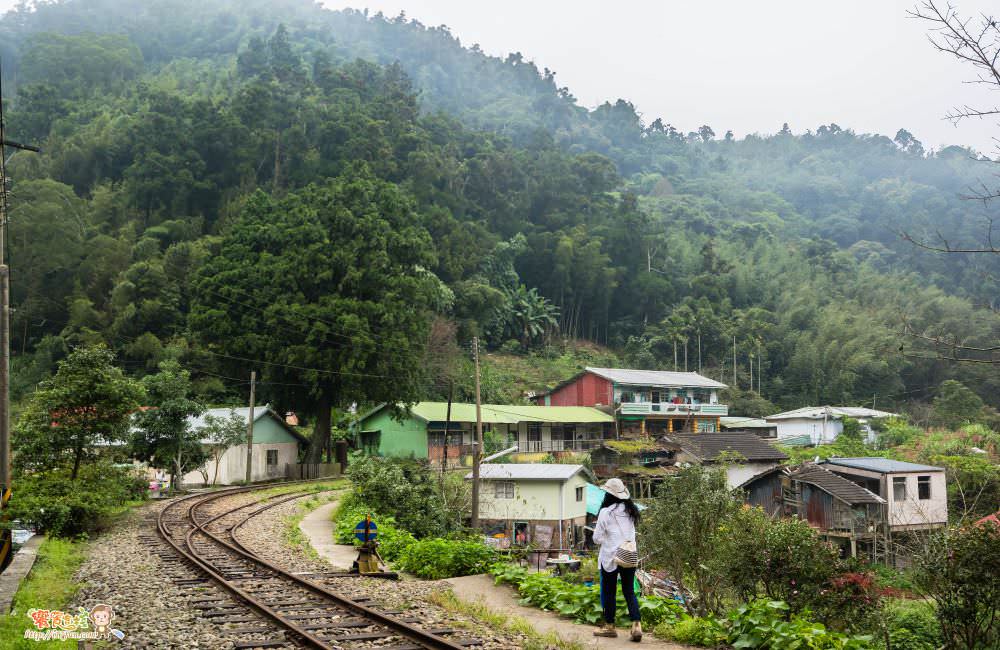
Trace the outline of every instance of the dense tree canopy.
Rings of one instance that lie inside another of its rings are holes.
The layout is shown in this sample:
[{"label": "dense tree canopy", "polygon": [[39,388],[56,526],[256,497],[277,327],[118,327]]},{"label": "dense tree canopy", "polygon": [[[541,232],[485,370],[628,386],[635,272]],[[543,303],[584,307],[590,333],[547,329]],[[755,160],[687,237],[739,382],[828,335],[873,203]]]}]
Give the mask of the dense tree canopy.
[{"label": "dense tree canopy", "polygon": [[71,346],[106,341],[137,374],[151,373],[167,358],[192,368],[192,389],[202,401],[230,400],[244,392],[250,368],[262,374],[261,396],[277,406],[322,415],[328,405],[426,397],[436,384],[420,363],[432,318],[451,320],[461,341],[479,333],[492,346],[535,347],[559,335],[609,345],[635,365],[697,370],[730,383],[755,414],[770,407],[835,402],[900,407],[908,400],[929,401],[944,380],[959,380],[992,406],[1000,405],[1000,375],[989,365],[954,366],[926,354],[903,331],[954,336],[967,345],[984,345],[1000,336],[1000,316],[976,305],[995,305],[1000,259],[944,259],[900,238],[948,232],[959,242],[981,234],[982,208],[959,199],[960,191],[985,173],[973,152],[955,147],[930,152],[904,127],[891,138],[829,124],[803,129],[790,120],[774,135],[736,139],[721,125],[673,126],[663,119],[643,120],[626,99],[584,110],[567,89],[518,53],[500,59],[463,46],[446,28],[354,11],[332,12],[305,1],[76,0],[16,9],[0,21],[0,48],[12,97],[10,133],[44,144],[44,154],[13,156],[12,258],[14,262],[15,387],[43,377]]}]

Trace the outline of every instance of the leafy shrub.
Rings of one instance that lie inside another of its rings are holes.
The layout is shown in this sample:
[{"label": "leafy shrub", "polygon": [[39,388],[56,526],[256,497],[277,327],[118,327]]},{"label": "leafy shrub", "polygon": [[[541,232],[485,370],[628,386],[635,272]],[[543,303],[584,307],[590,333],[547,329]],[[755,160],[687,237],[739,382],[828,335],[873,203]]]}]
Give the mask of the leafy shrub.
[{"label": "leafy shrub", "polygon": [[844,631],[872,630],[877,624],[876,618],[883,603],[884,591],[878,584],[876,577],[871,571],[845,573],[830,579],[830,589],[823,589],[816,602],[816,615],[827,624]]},{"label": "leafy shrub", "polygon": [[387,561],[392,562],[398,559],[406,547],[416,541],[415,537],[407,531],[397,526],[394,518],[377,514],[374,510],[360,503],[350,495],[337,509],[334,514],[335,522],[335,542],[342,544],[361,544],[355,537],[355,525],[364,519],[367,514],[371,514],[377,527],[380,555]]},{"label": "leafy shrub", "polygon": [[934,614],[934,606],[922,601],[895,601],[887,609],[887,627],[892,650],[935,650],[943,645],[938,624]]},{"label": "leafy shrub", "polygon": [[1000,646],[1000,627],[996,623],[1000,616],[1000,527],[987,524],[964,527],[954,527],[933,533],[915,556],[914,578],[921,591],[934,601],[938,620],[945,645],[950,648],[995,648]]},{"label": "leafy shrub", "polygon": [[725,524],[718,551],[725,578],[743,600],[750,601],[759,596],[788,603],[795,612],[814,604],[838,571],[838,554],[828,543],[822,540],[806,521],[790,519],[773,520],[759,507],[738,510]]},{"label": "leafy shrub", "polygon": [[727,638],[725,626],[715,617],[695,617],[685,614],[674,622],[666,622],[654,627],[654,635],[663,638],[685,644],[706,647],[714,647],[724,642]]},{"label": "leafy shrub", "polygon": [[[548,611],[555,611],[578,622],[596,624],[603,620],[603,611],[601,607],[599,585],[587,586],[580,584],[573,584],[544,572],[530,573],[525,568],[505,563],[498,563],[491,570],[497,583],[513,584],[521,597],[521,604],[535,606]],[[650,596],[638,596],[641,619],[647,626],[654,626],[675,619],[684,611],[676,601]],[[620,590],[617,591],[617,624],[624,625],[629,624],[626,605]]]},{"label": "leafy shrub", "polygon": [[772,650],[796,650],[800,648],[808,648],[816,650],[866,650],[872,647],[873,640],[871,636],[849,636],[828,630],[824,625],[808,620],[805,616],[793,614],[790,618],[786,618],[790,609],[787,603],[760,599],[739,607],[730,613],[725,624],[727,631],[727,642],[735,648],[748,648]]},{"label": "leafy shrub", "polygon": [[458,519],[448,513],[436,479],[426,461],[372,457],[364,457],[348,468],[348,475],[354,485],[353,496],[357,503],[364,503],[383,515],[392,516],[398,524],[418,538],[433,535],[441,535],[453,528]]},{"label": "leafy shrub", "polygon": [[478,541],[466,541],[431,538],[411,542],[400,551],[396,567],[425,579],[438,579],[483,573],[487,571],[497,558],[495,550]]},{"label": "leafy shrub", "polygon": [[809,620],[805,615],[791,614],[787,602],[759,599],[731,611],[725,619],[710,616],[704,617],[683,616],[675,622],[661,625],[653,629],[656,635],[677,642],[700,646],[713,647],[723,645],[737,649],[760,650],[866,650],[874,646],[872,636],[849,636],[828,630],[824,625]]},{"label": "leafy shrub", "polygon": [[101,463],[81,466],[78,477],[72,481],[68,468],[24,475],[16,480],[9,510],[11,519],[34,525],[41,531],[55,537],[71,537],[102,529],[107,524],[109,517],[130,501],[140,500],[146,496],[145,480],[129,469]]}]

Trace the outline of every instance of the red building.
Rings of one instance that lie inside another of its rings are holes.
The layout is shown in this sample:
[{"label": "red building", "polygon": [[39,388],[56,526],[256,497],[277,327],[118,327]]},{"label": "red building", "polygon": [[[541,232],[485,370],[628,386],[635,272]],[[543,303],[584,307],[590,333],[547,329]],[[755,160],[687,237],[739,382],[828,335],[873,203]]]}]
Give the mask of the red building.
[{"label": "red building", "polygon": [[551,406],[585,406],[605,408],[614,413],[618,422],[620,434],[624,437],[658,435],[676,431],[705,432],[720,431],[719,418],[728,414],[728,407],[718,403],[718,391],[727,385],[692,372],[680,372],[599,368],[588,367],[582,372],[545,393],[533,398],[536,404]]}]

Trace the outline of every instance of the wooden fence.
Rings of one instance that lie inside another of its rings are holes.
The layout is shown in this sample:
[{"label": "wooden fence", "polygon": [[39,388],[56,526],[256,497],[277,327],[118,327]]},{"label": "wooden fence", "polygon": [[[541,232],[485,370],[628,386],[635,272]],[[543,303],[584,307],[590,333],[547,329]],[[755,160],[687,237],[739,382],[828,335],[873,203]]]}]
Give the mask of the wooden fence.
[{"label": "wooden fence", "polygon": [[303,463],[297,464],[289,463],[287,466],[286,477],[292,480],[320,478],[335,478],[341,476],[341,465],[338,463]]}]

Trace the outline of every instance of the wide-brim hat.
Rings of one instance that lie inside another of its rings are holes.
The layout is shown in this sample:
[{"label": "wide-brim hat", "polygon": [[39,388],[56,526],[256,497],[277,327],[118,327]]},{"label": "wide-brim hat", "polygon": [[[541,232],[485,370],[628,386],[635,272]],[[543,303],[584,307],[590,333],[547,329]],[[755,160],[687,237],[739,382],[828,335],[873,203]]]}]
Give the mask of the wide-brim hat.
[{"label": "wide-brim hat", "polygon": [[617,478],[612,478],[605,482],[605,483],[600,489],[611,494],[617,498],[622,499],[630,499],[630,493],[621,480]]}]

